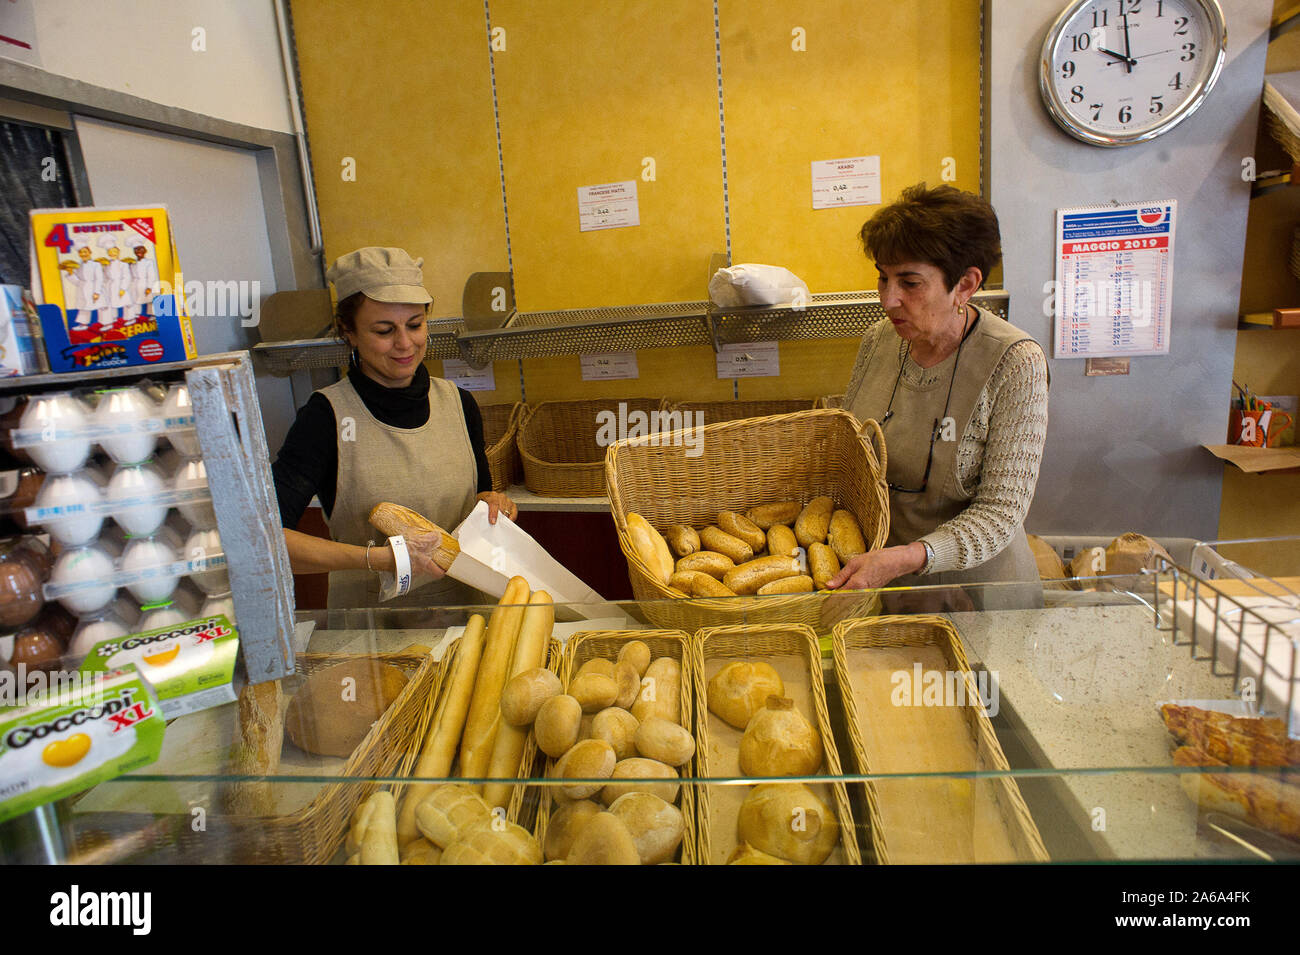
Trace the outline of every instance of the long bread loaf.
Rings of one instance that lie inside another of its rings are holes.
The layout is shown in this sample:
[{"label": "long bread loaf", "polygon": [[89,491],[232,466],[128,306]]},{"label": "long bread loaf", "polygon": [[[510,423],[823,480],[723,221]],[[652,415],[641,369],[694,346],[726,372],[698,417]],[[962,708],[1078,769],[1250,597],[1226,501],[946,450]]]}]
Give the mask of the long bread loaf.
[{"label": "long bread loaf", "polygon": [[516,639],[521,627],[529,596],[528,582],[519,576],[511,578],[497,608],[491,615],[461,743],[458,776],[467,779],[486,777],[497,730],[504,723],[500,715],[500,696],[507,678]]}]

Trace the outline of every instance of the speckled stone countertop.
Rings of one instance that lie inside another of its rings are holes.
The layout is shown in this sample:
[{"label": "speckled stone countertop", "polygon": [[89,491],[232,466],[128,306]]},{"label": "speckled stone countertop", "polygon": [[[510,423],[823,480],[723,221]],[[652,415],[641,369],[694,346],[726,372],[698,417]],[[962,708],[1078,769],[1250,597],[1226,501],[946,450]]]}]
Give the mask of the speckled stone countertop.
[{"label": "speckled stone countertop", "polygon": [[[1076,771],[1042,780],[1021,779],[1021,787],[1034,811],[1032,792],[1050,785],[1057,788],[1056,804],[1065,817],[1037,820],[1051,850],[1051,828],[1073,827],[1095,856],[1128,859],[1222,858],[1226,850],[1198,835],[1198,813],[1171,768],[1171,745],[1156,704],[1181,699],[1228,699],[1232,690],[1230,678],[1212,676],[1208,662],[1194,660],[1187,645],[1173,646],[1169,633],[1158,630],[1151,609],[1134,606],[1071,606],[1028,611],[991,611],[948,615],[963,638],[973,666],[982,666],[996,675],[1003,723],[999,727],[1013,769],[1035,767]],[[1088,857],[1089,851],[1064,850],[1065,857]]]}]

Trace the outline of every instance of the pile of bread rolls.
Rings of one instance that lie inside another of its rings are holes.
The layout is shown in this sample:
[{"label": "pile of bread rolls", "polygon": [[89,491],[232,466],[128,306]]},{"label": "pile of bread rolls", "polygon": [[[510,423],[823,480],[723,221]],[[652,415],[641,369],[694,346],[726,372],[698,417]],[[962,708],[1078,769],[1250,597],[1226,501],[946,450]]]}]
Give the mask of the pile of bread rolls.
[{"label": "pile of bread rolls", "polygon": [[530,592],[526,579],[514,576],[488,622],[472,615],[457,646],[453,663],[412,775],[425,778],[489,779],[486,784],[410,783],[397,794],[377,792],[356,809],[347,847],[348,862],[370,864],[540,864],[542,851],[531,834],[506,819],[506,809],[519,772],[534,710],[529,711],[531,697],[546,692],[546,676],[552,677],[558,692],[558,678],[543,669],[554,622],[553,602],[545,591]]},{"label": "pile of bread rolls", "polygon": [[754,506],[743,513],[732,510],[719,511],[716,524],[699,529],[678,523],[665,528],[662,533],[637,513],[627,514],[627,530],[638,556],[650,572],[677,597],[715,597],[804,593],[824,589],[845,562],[867,550],[861,527],[850,511],[836,508],[831,497],[819,496],[804,505],[794,500]]},{"label": "pile of bread rolls", "polygon": [[652,865],[672,861],[684,835],[686,821],[676,804],[680,791],[679,768],[688,764],[696,750],[691,730],[681,725],[681,666],[669,656],[652,659],[651,649],[639,639],[623,644],[616,661],[598,658],[586,661],[571,678],[566,692],[550,696],[538,709],[533,731],[539,748],[556,761],[550,775],[561,780],[575,780],[552,788],[559,806],[549,819],[543,848],[547,863]]},{"label": "pile of bread rolls", "polygon": [[[754,777],[809,776],[819,772],[823,761],[823,742],[817,728],[785,697],[783,681],[772,665],[761,661],[728,663],[707,682],[707,709],[732,727],[743,730],[739,748],[740,772]],[[828,858],[838,841],[838,826],[831,808],[810,788],[794,782],[757,785],[747,795],[738,815],[738,847],[728,859],[728,864],[820,864]]]}]

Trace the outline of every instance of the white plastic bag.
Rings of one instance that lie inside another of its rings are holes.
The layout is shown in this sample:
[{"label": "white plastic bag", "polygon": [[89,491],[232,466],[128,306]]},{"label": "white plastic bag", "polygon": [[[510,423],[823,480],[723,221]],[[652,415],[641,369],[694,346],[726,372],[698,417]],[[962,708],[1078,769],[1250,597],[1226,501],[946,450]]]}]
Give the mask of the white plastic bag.
[{"label": "white plastic bag", "polygon": [[805,282],[789,270],[783,267],[760,264],[741,264],[718,270],[709,282],[710,299],[717,305],[725,308],[755,305],[784,305],[805,306],[811,302],[811,294]]}]

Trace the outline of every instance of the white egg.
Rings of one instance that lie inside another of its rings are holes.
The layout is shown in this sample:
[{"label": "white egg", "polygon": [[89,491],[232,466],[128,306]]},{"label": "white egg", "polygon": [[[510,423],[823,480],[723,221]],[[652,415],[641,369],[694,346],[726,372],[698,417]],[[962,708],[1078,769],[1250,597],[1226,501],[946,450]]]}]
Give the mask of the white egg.
[{"label": "white egg", "polygon": [[[121,560],[121,569],[125,572],[139,572],[174,563],[178,558],[175,547],[159,537],[147,537],[129,540]],[[168,599],[180,581],[180,575],[166,576],[152,576],[126,584],[126,589],[144,605]]]},{"label": "white egg", "polygon": [[200,529],[192,532],[184,543],[182,558],[190,561],[209,560],[219,558],[221,562],[213,569],[192,573],[189,578],[206,594],[216,594],[230,591],[230,583],[219,533],[216,529]]},{"label": "white egg", "polygon": [[157,498],[167,490],[167,482],[159,470],[151,464],[119,465],[109,482],[106,497],[109,502],[126,501],[132,499],[143,499],[146,503],[112,512],[114,519],[127,533],[138,536],[147,536],[158,530],[165,520],[169,509],[166,505],[157,503]]},{"label": "white egg", "polygon": [[219,615],[225,615],[231,623],[235,623],[234,603],[232,594],[226,593],[208,597],[202,605],[199,616],[204,617]]},{"label": "white egg", "polygon": [[[53,434],[71,429],[84,428],[88,423],[88,408],[72,394],[60,393],[32,397],[20,420],[19,428],[23,430],[40,431],[51,429]],[[65,474],[76,470],[85,464],[91,453],[91,440],[86,437],[43,441],[26,449],[33,461],[50,474]]]},{"label": "white egg", "polygon": [[92,546],[65,551],[55,563],[50,580],[51,585],[63,586],[101,582],[101,586],[91,587],[58,597],[59,602],[72,613],[82,615],[101,609],[113,600],[116,589],[111,583],[102,583],[114,574],[115,570],[112,558],[99,547]]},{"label": "white egg", "polygon": [[130,628],[111,608],[108,612],[83,617],[73,634],[67,654],[79,663],[88,654],[95,644],[109,640],[115,640],[131,632]]},{"label": "white egg", "polygon": [[[205,463],[200,459],[192,459],[184,462],[173,477],[172,486],[174,490],[208,489],[208,481]],[[196,528],[205,529],[215,528],[217,523],[212,503],[208,500],[177,505],[183,516]]]},{"label": "white egg", "polygon": [[173,627],[188,622],[189,618],[170,603],[165,606],[152,609],[143,613],[136,624],[135,632],[145,632],[166,627]]},{"label": "white egg", "polygon": [[[34,501],[34,506],[38,508],[66,507],[79,504],[86,505],[98,503],[101,497],[100,488],[91,476],[81,471],[70,474],[49,475],[43,483]],[[53,539],[69,548],[87,544],[95,539],[103,523],[103,515],[82,513],[71,517],[54,517],[42,524]]]},{"label": "white egg", "polygon": [[[177,382],[169,388],[162,405],[162,416],[167,419],[193,416],[193,410],[187,385]],[[197,457],[201,452],[196,430],[186,430],[167,434],[168,439],[178,452],[187,457]]]},{"label": "white egg", "polygon": [[[159,409],[142,390],[132,387],[110,389],[102,394],[92,418],[93,424],[115,429],[125,426],[134,426],[139,421],[158,417]],[[114,461],[120,464],[134,464],[145,460],[152,454],[157,442],[157,435],[149,432],[132,431],[103,438],[98,442]]]}]

